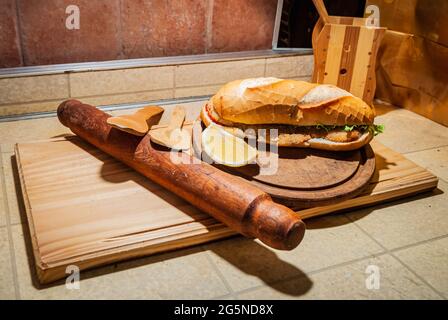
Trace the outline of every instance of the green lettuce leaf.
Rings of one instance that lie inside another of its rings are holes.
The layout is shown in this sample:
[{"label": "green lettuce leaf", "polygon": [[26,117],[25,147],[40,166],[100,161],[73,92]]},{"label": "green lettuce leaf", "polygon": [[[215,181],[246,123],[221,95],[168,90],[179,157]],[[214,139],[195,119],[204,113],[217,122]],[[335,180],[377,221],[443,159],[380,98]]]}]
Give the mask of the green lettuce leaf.
[{"label": "green lettuce leaf", "polygon": [[355,130],[356,125],[348,126],[350,125],[345,125],[344,130],[345,131],[349,132],[353,130],[354,128]]},{"label": "green lettuce leaf", "polygon": [[[349,132],[350,132],[356,129],[362,131],[370,130],[369,131],[375,136],[381,133],[383,133],[385,128],[384,125],[377,125],[373,124],[375,125],[346,125],[342,127],[344,131]],[[318,124],[317,126],[316,124],[316,129],[320,130],[324,130],[328,132],[338,127],[334,125],[326,125]]]},{"label": "green lettuce leaf", "polygon": [[372,132],[374,135],[375,136],[379,134],[384,132],[385,128],[385,126],[383,125],[373,125],[368,129],[372,130]]}]

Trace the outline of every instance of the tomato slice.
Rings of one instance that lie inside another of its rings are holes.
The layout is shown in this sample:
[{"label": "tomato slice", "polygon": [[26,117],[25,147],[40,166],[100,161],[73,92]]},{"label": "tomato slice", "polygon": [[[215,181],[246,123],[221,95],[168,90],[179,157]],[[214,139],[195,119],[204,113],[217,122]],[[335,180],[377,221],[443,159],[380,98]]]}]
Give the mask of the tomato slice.
[{"label": "tomato slice", "polygon": [[210,109],[208,104],[206,104],[206,108],[205,106],[207,114],[211,120],[217,124],[222,125],[224,124],[221,123],[212,116]]}]

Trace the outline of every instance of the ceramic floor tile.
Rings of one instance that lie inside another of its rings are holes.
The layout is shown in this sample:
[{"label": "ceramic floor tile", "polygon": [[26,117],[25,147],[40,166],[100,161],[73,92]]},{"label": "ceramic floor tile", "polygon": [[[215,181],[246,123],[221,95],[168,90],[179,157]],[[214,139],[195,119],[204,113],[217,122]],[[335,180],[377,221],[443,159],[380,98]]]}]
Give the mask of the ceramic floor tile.
[{"label": "ceramic floor tile", "polygon": [[308,76],[312,74],[314,65],[314,59],[313,55],[306,55],[302,56],[297,56],[276,58],[266,59],[266,70],[265,77],[273,77],[290,79],[291,78]]},{"label": "ceramic floor tile", "polygon": [[389,250],[448,234],[448,184],[440,179],[437,189],[431,192],[389,203],[348,213],[349,218],[353,220],[363,229]]},{"label": "ceramic floor tile", "polygon": [[221,62],[214,62],[199,64],[181,65],[175,66],[175,83],[176,87],[188,87],[212,85],[224,84],[231,81],[239,79],[258,77],[262,77],[264,73],[265,63],[265,59],[252,59],[250,60],[229,61]]},{"label": "ceramic floor tile", "polygon": [[448,145],[448,128],[410,111],[404,109],[387,106],[377,106],[377,112],[378,116],[374,119],[376,123],[385,125],[385,132],[377,136],[375,139],[387,146],[401,153],[411,152],[429,149]]},{"label": "ceramic floor tile", "polygon": [[12,227],[14,245],[16,254],[18,278],[21,298],[26,299],[155,299],[208,299],[228,294],[226,287],[214,270],[204,252],[196,248],[188,249],[120,263],[88,271],[81,272],[80,290],[67,290],[64,280],[50,286],[39,286],[35,284],[35,278],[32,274],[33,270],[30,266],[30,247],[28,241],[28,233],[25,238],[21,224]]},{"label": "ceramic floor tile", "polygon": [[313,274],[308,278],[300,278],[279,283],[274,286],[264,286],[238,294],[238,299],[440,299],[440,296],[393,257],[389,255],[383,255],[378,257],[363,260],[353,263]]},{"label": "ceramic floor tile", "polygon": [[211,259],[232,289],[236,291],[248,288],[265,283],[270,283],[274,281],[300,275],[304,275],[304,271],[299,269],[290,263],[280,259],[276,251],[267,247],[257,240],[252,240],[240,236],[226,240],[220,241],[204,246]]},{"label": "ceramic floor tile", "polygon": [[157,294],[157,298],[168,299],[207,299],[221,296],[229,294],[229,292],[211,264],[205,253],[197,248],[188,249],[132,261],[126,262],[119,264],[119,269],[134,267],[137,268],[127,270],[122,273],[121,277],[133,279],[131,284],[136,286],[142,281],[146,282],[149,290]]},{"label": "ceramic floor tile", "polygon": [[106,106],[123,104],[132,103],[139,103],[143,101],[149,101],[165,99],[170,99],[174,97],[174,89],[168,89],[166,90],[144,91],[140,92],[119,94],[113,94],[100,96],[84,97],[77,97],[73,98],[81,101],[86,104],[89,104],[95,106]]},{"label": "ceramic floor tile", "polygon": [[420,166],[421,166],[432,172],[435,175],[448,182],[448,147],[442,147],[418,152],[408,153],[405,156]]},{"label": "ceramic floor tile", "polygon": [[0,230],[0,300],[13,299],[16,297],[15,290],[14,279],[12,271],[13,271],[12,267],[9,242],[7,227],[2,227]]},{"label": "ceramic floor tile", "polygon": [[312,77],[311,75],[309,76],[304,76],[300,77],[288,78],[289,79],[303,81],[312,82]]},{"label": "ceramic floor tile", "polygon": [[378,245],[354,225],[346,217],[339,215],[333,215],[306,221],[307,229],[304,240],[297,248],[291,251],[282,251],[269,248],[257,241],[239,238],[218,242],[205,246],[214,262],[233,290],[238,291],[258,285],[292,277],[341,263],[373,255],[384,251]]},{"label": "ceramic floor tile", "polygon": [[6,199],[5,206],[7,202],[9,214],[10,224],[19,224],[23,222],[22,219],[25,219],[26,214],[25,213],[21,191],[20,183],[17,170],[17,167],[15,163],[15,157],[13,153],[1,153],[5,180],[6,195]]},{"label": "ceramic floor tile", "polygon": [[306,220],[307,229],[304,240],[294,251],[277,251],[280,258],[302,269],[307,272],[313,271],[354,260],[379,254],[385,250],[369,237],[346,217],[340,213]]},{"label": "ceramic floor tile", "polygon": [[156,90],[173,88],[174,67],[170,66],[163,66],[161,67],[135,68],[115,70],[111,70],[91,72],[78,72],[70,74],[70,92],[72,97],[81,97],[114,94],[119,94],[136,92],[141,91],[156,91]]},{"label": "ceramic floor tile", "polygon": [[397,257],[423,278],[431,285],[448,299],[448,237],[428,242],[423,244],[398,251],[394,253]]},{"label": "ceramic floor tile", "polygon": [[7,212],[6,210],[7,206],[6,199],[4,195],[5,194],[3,186],[5,178],[4,179],[3,169],[3,165],[0,169],[0,227],[2,227],[6,225],[6,218]]},{"label": "ceramic floor tile", "polygon": [[10,153],[8,154],[14,153],[14,143],[12,142],[8,143],[1,143],[0,145],[1,153]]},{"label": "ceramic floor tile", "polygon": [[0,116],[17,115],[21,115],[29,113],[44,112],[48,112],[53,111],[53,112],[57,109],[58,105],[69,97],[64,97],[66,98],[55,99],[43,101],[34,102],[16,103],[4,105],[0,106]]},{"label": "ceramic floor tile", "polygon": [[211,95],[215,94],[222,86],[223,85],[214,85],[210,86],[200,86],[196,87],[176,88],[175,91],[175,98],[190,97],[198,96]]},{"label": "ceramic floor tile", "polygon": [[56,117],[50,117],[46,118],[29,120],[25,120],[6,122],[0,122],[0,134],[2,146],[2,152],[14,152],[14,144],[18,142],[23,142],[47,139],[57,136],[70,133],[70,130],[61,124]]},{"label": "ceramic floor tile", "polygon": [[69,97],[68,86],[68,78],[66,74],[55,74],[51,75],[31,76],[4,78],[0,79],[0,104],[9,104],[27,102],[40,101],[54,99],[62,99]]}]

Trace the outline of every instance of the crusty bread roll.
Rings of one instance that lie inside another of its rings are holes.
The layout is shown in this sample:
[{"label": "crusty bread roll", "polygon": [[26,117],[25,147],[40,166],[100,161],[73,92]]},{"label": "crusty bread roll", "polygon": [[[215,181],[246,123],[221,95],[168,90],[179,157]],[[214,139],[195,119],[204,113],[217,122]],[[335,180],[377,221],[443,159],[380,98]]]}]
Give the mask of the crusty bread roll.
[{"label": "crusty bread roll", "polygon": [[[335,86],[329,85],[323,85],[294,80],[286,80],[274,78],[254,78],[233,81],[223,86],[208,102],[201,111],[201,119],[207,127],[212,123],[222,126],[226,131],[241,137],[248,137],[244,132],[246,129],[279,128],[279,135],[277,139],[266,138],[268,143],[274,143],[280,146],[303,147],[311,147],[319,149],[343,151],[357,149],[370,142],[373,137],[372,130],[356,131],[352,134],[341,130],[345,125],[366,126],[373,125],[375,114],[374,108],[348,92]],[[313,134],[307,134],[306,129],[314,126],[334,126],[333,132],[318,134],[313,129]],[[336,132],[344,138],[334,139]]]},{"label": "crusty bread roll", "polygon": [[285,80],[274,78],[253,78],[255,79],[236,80],[225,85],[211,98],[210,102],[220,119],[238,123],[251,124],[284,124],[305,126],[322,124],[327,125],[365,124],[372,124],[375,116],[374,109],[361,99],[356,97],[344,90],[332,85],[322,85],[294,80]]}]

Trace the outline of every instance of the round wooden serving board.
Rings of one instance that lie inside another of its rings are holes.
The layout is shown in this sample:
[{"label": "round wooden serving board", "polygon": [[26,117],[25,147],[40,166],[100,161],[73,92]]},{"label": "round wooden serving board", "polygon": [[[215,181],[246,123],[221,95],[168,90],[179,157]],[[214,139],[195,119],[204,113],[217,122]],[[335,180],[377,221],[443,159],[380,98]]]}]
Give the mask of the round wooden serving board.
[{"label": "round wooden serving board", "polygon": [[[360,193],[367,186],[375,171],[375,156],[371,147],[368,145],[358,150],[346,152],[334,152],[304,148],[292,148],[282,147],[278,148],[278,168],[274,174],[261,174],[259,164],[253,164],[241,167],[230,167],[213,164],[222,170],[247,180],[269,194],[278,202],[294,208],[304,208],[332,204],[354,197]],[[195,145],[196,153],[198,150],[197,145]]]}]

